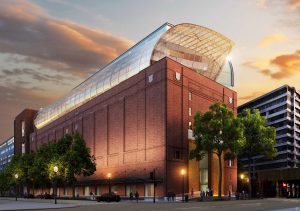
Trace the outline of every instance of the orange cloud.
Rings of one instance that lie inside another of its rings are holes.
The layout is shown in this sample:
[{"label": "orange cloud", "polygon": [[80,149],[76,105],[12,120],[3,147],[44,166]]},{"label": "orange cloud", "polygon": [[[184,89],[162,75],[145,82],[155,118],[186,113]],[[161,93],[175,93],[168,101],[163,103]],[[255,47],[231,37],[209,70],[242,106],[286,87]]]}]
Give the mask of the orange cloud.
[{"label": "orange cloud", "polygon": [[299,6],[300,4],[300,0],[291,0],[288,2],[288,6],[293,9]]},{"label": "orange cloud", "polygon": [[62,20],[51,17],[43,10],[39,7],[25,0],[15,1],[17,0],[2,0],[0,10],[1,33],[0,34],[0,45],[1,53],[9,53],[23,56],[27,62],[35,63],[43,67],[47,67],[55,70],[63,71],[70,74],[79,76],[84,78],[112,60],[131,46],[133,42],[121,37],[116,36],[101,30],[91,28],[69,21]]},{"label": "orange cloud", "polygon": [[300,72],[300,50],[298,50],[294,52],[294,53],[281,55],[277,56],[269,61],[269,65],[266,67],[257,65],[258,63],[254,61],[249,62],[245,62],[244,65],[250,67],[250,68],[259,69],[261,73],[274,79],[279,79],[291,77],[293,75]]},{"label": "orange cloud", "polygon": [[286,36],[282,34],[273,34],[271,35],[266,36],[258,43],[259,47],[264,48],[268,47],[272,44],[276,42],[282,42],[287,40],[287,36]]},{"label": "orange cloud", "polygon": [[257,97],[262,96],[260,95],[264,94],[264,92],[254,92],[250,94],[245,96],[239,96],[238,98],[239,104],[243,104],[243,103],[251,100],[256,98]]}]

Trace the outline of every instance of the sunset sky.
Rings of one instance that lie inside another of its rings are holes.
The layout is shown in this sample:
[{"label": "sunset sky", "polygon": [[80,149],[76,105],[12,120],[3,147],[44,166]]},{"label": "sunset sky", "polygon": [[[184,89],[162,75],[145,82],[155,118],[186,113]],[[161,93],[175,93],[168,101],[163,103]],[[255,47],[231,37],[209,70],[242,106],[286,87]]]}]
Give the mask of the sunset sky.
[{"label": "sunset sky", "polygon": [[31,108],[38,109],[46,106],[63,96],[79,83],[165,22],[175,24],[187,22],[207,27],[223,34],[235,42],[235,47],[231,55],[235,70],[235,85],[234,89],[238,94],[238,105],[284,84],[288,84],[300,90],[300,0],[150,0],[112,0],[108,1],[92,0],[0,0],[0,142],[13,135],[13,121],[15,116],[25,108]]}]

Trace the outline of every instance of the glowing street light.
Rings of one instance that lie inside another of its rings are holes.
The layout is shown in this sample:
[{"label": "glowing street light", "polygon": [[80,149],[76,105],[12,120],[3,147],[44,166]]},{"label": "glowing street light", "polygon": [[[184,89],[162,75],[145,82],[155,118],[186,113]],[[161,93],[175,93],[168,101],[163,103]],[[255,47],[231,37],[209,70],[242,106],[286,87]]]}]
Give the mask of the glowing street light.
[{"label": "glowing street light", "polygon": [[16,202],[17,200],[17,181],[19,176],[20,175],[16,174],[14,176],[16,180],[15,195],[16,193]]},{"label": "glowing street light", "polygon": [[111,194],[111,178],[112,174],[110,173],[107,174],[109,189],[109,197]]},{"label": "glowing street light", "polygon": [[[54,194],[55,204],[57,204],[57,197],[56,199],[57,192],[57,188],[56,179],[55,177],[54,186],[55,191]],[[58,167],[56,166],[54,166],[53,171],[55,172],[55,176],[57,176],[58,171]]]},{"label": "glowing street light", "polygon": [[245,176],[244,174],[241,174],[240,177],[242,180],[246,177]]},{"label": "glowing street light", "polygon": [[184,177],[186,173],[185,169],[181,169],[180,173],[182,176],[182,202],[184,202]]}]

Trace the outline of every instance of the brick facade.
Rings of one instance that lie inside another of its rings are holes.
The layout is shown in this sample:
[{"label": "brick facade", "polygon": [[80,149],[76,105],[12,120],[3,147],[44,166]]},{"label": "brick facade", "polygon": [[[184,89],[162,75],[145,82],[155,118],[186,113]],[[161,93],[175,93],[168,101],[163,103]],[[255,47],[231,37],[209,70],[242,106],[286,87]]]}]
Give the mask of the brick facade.
[{"label": "brick facade", "polygon": [[[156,192],[161,197],[171,190],[180,195],[182,188],[182,178],[179,170],[184,167],[188,172],[185,182],[185,190],[190,192],[192,187],[196,192],[199,188],[199,164],[195,161],[188,161],[188,153],[190,142],[188,138],[189,122],[193,122],[193,117],[196,111],[207,111],[210,105],[215,102],[225,102],[236,114],[236,93],[225,87],[168,58],[164,58],[137,74],[65,115],[57,120],[31,134],[30,150],[34,151],[42,144],[61,138],[66,133],[78,132],[82,134],[91,152],[96,158],[97,170],[94,175],[84,178],[78,178],[81,185],[77,191],[84,195],[84,186],[89,186],[89,191],[102,193],[107,191],[107,173],[112,173],[112,187],[119,195],[125,195],[126,187],[137,189],[141,196],[145,195],[145,184],[151,184],[149,173],[155,168],[158,181]],[[236,161],[234,167],[224,167],[224,194],[229,186],[236,190]],[[210,159],[210,184],[216,194],[217,189],[215,167],[217,163],[214,159]],[[191,92],[192,97],[189,101],[189,92]],[[192,116],[189,115],[189,108],[191,108]],[[228,102],[230,97],[233,103]]]}]

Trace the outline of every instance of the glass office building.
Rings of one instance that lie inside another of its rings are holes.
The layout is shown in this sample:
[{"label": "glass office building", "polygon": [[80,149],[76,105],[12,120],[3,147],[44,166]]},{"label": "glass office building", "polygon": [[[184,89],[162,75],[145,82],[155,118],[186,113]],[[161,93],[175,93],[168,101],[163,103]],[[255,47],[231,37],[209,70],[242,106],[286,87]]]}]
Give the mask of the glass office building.
[{"label": "glass office building", "polygon": [[86,80],[73,89],[69,94],[51,105],[39,111],[35,121],[35,126],[39,129],[78,107],[83,104],[108,90],[129,78],[135,75],[155,62],[160,60],[166,56],[192,69],[200,74],[205,76],[226,86],[230,87],[234,85],[233,69],[231,62],[225,59],[230,52],[233,46],[233,42],[226,37],[208,28],[192,24],[186,23],[175,25],[169,23],[165,23],[160,27],[125,52],[110,63],[102,68]]},{"label": "glass office building", "polygon": [[14,154],[14,137],[12,137],[2,143],[1,145],[0,143],[0,172],[4,170],[4,169],[8,164],[11,160]]}]

